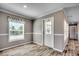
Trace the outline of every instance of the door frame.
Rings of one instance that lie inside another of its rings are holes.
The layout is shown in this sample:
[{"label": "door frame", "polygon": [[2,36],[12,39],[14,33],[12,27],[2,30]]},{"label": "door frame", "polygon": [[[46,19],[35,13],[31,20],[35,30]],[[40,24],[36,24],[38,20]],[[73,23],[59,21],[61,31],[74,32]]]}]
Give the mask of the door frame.
[{"label": "door frame", "polygon": [[[49,17],[54,19],[50,19],[52,20],[51,23],[52,24],[51,27],[51,32],[53,31],[53,34],[51,33],[52,34],[50,35],[54,35],[50,38],[53,39],[53,43],[52,48],[54,48],[54,38],[55,40],[54,34],[54,30],[55,22],[54,21],[55,17],[53,16]],[[46,19],[43,19],[42,24],[43,25],[42,28],[42,34],[43,46],[45,46],[45,20],[48,18],[44,18]],[[53,21],[53,24],[52,23]],[[52,27],[53,26],[53,29]]]}]

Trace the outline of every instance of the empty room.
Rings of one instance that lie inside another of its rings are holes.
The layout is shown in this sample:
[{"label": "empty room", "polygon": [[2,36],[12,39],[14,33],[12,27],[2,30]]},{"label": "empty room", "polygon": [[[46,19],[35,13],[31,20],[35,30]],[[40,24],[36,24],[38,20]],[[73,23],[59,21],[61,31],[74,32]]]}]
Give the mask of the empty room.
[{"label": "empty room", "polygon": [[79,4],[77,3],[0,3],[0,56],[79,56]]}]

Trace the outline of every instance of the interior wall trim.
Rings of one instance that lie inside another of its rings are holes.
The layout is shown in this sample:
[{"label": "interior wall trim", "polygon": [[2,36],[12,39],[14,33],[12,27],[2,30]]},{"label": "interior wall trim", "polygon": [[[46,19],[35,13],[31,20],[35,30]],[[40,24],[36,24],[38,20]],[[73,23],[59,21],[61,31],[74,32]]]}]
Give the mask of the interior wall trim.
[{"label": "interior wall trim", "polygon": [[32,33],[23,33],[26,34],[34,34]]},{"label": "interior wall trim", "polygon": [[[5,34],[0,34],[0,36],[5,36],[10,34],[7,34],[3,33]],[[26,34],[34,34],[32,33],[23,33]]]},{"label": "interior wall trim", "polygon": [[[23,33],[26,34],[43,34],[41,33]],[[0,36],[3,36],[8,35],[10,34],[0,34]],[[61,35],[65,35],[63,34],[53,34],[56,35],[60,36]],[[79,33],[78,32],[78,34],[79,34]]]},{"label": "interior wall trim", "polygon": [[60,51],[58,52],[62,52],[64,51],[56,48],[52,48],[55,50]]},{"label": "interior wall trim", "polygon": [[26,16],[25,16],[21,14],[16,13],[11,11],[6,10],[2,8],[1,7],[0,12],[1,12],[13,15],[18,16],[29,20],[36,19],[34,17]]},{"label": "interior wall trim", "polygon": [[43,41],[42,44],[38,42],[33,41],[33,43],[43,46]]},{"label": "interior wall trim", "polygon": [[31,42],[28,42],[16,45],[4,48],[0,49],[0,51],[12,48],[22,45],[28,44],[33,42],[34,41],[29,41]]},{"label": "interior wall trim", "polygon": [[41,34],[42,36],[42,33],[32,33],[35,34]]},{"label": "interior wall trim", "polygon": [[53,34],[59,36],[64,36],[64,34]]},{"label": "interior wall trim", "polygon": [[0,36],[4,36],[9,34],[0,34]]},{"label": "interior wall trim", "polygon": [[50,15],[58,11],[63,10],[63,8],[61,8],[54,10],[52,12],[52,10],[44,13],[38,16],[35,16],[38,18],[36,19],[41,18],[42,18],[46,16]]}]

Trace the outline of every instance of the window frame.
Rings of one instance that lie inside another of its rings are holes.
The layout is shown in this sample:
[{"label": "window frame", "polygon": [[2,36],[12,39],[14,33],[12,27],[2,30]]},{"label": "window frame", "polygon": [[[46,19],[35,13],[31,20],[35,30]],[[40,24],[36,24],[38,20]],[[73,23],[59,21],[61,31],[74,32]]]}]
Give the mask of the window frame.
[{"label": "window frame", "polygon": [[[12,37],[12,35],[11,35],[11,31],[14,31],[14,30],[10,30],[10,22],[14,22],[15,19],[12,19],[13,21],[11,21],[11,18],[8,18],[8,30],[9,32],[8,33],[9,33],[9,42],[18,41],[18,40],[24,40],[24,21],[20,22],[15,21],[15,22],[20,24],[21,23],[22,25],[21,26],[23,27],[23,30],[21,30],[22,31],[22,35],[21,35],[22,37],[19,37],[20,35],[17,35],[17,36],[16,35],[15,36],[13,36],[14,38],[11,38]],[[16,30],[15,30],[16,31]],[[18,31],[19,31],[19,30]]]}]

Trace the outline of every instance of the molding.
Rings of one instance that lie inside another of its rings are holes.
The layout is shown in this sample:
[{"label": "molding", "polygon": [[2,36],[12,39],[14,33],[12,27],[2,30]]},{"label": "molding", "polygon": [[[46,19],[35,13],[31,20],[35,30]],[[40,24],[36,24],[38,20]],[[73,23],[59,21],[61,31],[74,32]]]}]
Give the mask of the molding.
[{"label": "molding", "polygon": [[34,34],[38,34],[42,35],[42,33],[32,33]]},{"label": "molding", "polygon": [[63,10],[63,8],[59,8],[61,9],[50,10],[41,14],[42,15],[36,16],[37,19],[43,17],[54,13],[58,11]]},{"label": "molding", "polygon": [[56,50],[60,52],[63,52],[63,50],[58,49],[54,48],[52,49]]},{"label": "molding", "polygon": [[28,42],[16,45],[5,48],[0,49],[0,51],[12,48],[23,45],[28,44],[34,42],[32,41],[30,42]]},{"label": "molding", "polygon": [[28,34],[34,34],[32,33],[24,33],[25,35]]},{"label": "molding", "polygon": [[9,34],[0,34],[0,36],[4,36]]},{"label": "molding", "polygon": [[21,13],[17,13],[13,11],[6,10],[2,8],[1,7],[0,11],[5,13],[17,16],[25,18],[29,20],[34,19],[36,18],[32,17],[20,14]]},{"label": "molding", "polygon": [[[0,36],[5,36],[10,34],[0,34]],[[29,34],[34,34],[32,33],[24,33],[24,35]],[[36,33],[39,34],[41,33]]]},{"label": "molding", "polygon": [[43,33],[23,33],[26,34],[40,34],[41,35]]},{"label": "molding", "polygon": [[64,34],[53,34],[59,36],[64,36]]},{"label": "molding", "polygon": [[43,46],[43,43],[41,44],[37,42],[32,41],[34,42],[33,43]]},{"label": "molding", "polygon": [[0,11],[11,14],[16,15],[29,19],[35,19],[48,15],[58,11],[63,10],[63,8],[53,10],[49,10],[37,16],[33,17],[28,16],[17,13],[16,13],[12,11],[6,10],[2,8],[1,7]]},{"label": "molding", "polygon": [[63,50],[64,50],[68,43],[69,39],[68,39],[63,43],[65,44],[63,48]]}]

